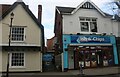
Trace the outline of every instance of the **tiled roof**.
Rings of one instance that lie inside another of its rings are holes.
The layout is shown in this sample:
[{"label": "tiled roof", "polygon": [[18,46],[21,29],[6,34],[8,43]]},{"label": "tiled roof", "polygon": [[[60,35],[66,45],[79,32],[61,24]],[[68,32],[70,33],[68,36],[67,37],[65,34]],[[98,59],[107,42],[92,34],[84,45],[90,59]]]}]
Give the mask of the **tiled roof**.
[{"label": "tiled roof", "polygon": [[9,9],[11,5],[7,4],[0,4],[0,18],[4,12],[5,13],[8,9]]},{"label": "tiled roof", "polygon": [[105,15],[109,17],[113,17],[114,16],[104,12]]},{"label": "tiled roof", "polygon": [[85,0],[87,1],[83,1],[80,5],[77,5],[79,6],[75,8],[71,7],[64,7],[56,6],[56,10],[57,9],[59,13],[64,14],[72,14],[76,12],[79,8],[88,9],[95,9],[103,15],[103,16],[107,17],[111,17],[113,16],[104,12],[95,5],[92,1],[88,0]]},{"label": "tiled roof", "polygon": [[[62,7],[58,6],[56,7],[60,12],[61,13],[70,13],[76,8],[70,7]],[[105,15],[109,17],[110,17],[114,16],[107,13],[104,12]]]}]

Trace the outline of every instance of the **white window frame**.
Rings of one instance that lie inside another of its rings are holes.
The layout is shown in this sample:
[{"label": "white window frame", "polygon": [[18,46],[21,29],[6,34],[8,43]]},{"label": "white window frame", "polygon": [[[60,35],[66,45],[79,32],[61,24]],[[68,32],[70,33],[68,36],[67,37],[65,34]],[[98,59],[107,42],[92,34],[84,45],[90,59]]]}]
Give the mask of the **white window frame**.
[{"label": "white window frame", "polygon": [[[26,30],[25,26],[13,26],[11,30],[11,42],[25,42],[25,38],[26,36],[25,33],[26,35]],[[24,28],[24,34],[23,41],[16,40],[12,40],[12,30],[14,27],[17,28]]]},{"label": "white window frame", "polygon": [[[11,52],[9,56],[9,64],[10,68],[25,68],[25,52]],[[24,55],[24,65],[22,66],[12,66],[12,53],[23,53]]]},{"label": "white window frame", "polygon": [[[80,25],[80,31],[82,32],[86,32],[91,33],[92,31],[91,32],[91,27],[90,23],[92,22],[96,22],[96,24],[97,24],[97,18],[93,18],[89,17],[91,18],[87,17],[79,17]],[[87,31],[82,31],[81,28],[81,23],[83,22],[87,22],[88,24],[89,30]],[[93,33],[97,33],[98,32],[98,27],[97,29],[97,32],[93,32]],[[90,21],[88,21],[85,19],[90,19]],[[92,21],[92,19],[95,19],[96,21]],[[84,19],[85,20],[80,20],[80,19]],[[99,26],[96,25],[96,27],[97,27]]]}]

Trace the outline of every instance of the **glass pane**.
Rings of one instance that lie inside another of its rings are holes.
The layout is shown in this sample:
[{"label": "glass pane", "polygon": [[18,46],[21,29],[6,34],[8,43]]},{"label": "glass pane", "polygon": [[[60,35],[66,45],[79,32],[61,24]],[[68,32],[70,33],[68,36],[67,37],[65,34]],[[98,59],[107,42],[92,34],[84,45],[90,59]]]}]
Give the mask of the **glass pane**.
[{"label": "glass pane", "polygon": [[80,18],[80,21],[85,21],[85,18]]},{"label": "glass pane", "polygon": [[83,22],[79,23],[81,24],[81,31],[88,32],[89,30],[88,22]]},{"label": "glass pane", "polygon": [[92,18],[92,21],[96,21],[95,17],[93,20]]},{"label": "glass pane", "polygon": [[90,18],[86,18],[86,21],[90,21]]},{"label": "glass pane", "polygon": [[90,26],[91,32],[97,32],[97,23],[95,22],[90,22]]}]

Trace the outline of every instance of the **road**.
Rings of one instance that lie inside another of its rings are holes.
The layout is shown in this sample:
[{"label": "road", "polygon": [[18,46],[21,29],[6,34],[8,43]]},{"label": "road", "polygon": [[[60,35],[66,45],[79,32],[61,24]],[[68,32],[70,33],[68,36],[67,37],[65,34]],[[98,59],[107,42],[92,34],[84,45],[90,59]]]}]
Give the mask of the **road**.
[{"label": "road", "polygon": [[92,76],[87,76],[75,75],[11,75],[8,77],[120,77],[120,74],[116,74],[118,75],[112,75],[100,76],[96,76],[90,75]]}]

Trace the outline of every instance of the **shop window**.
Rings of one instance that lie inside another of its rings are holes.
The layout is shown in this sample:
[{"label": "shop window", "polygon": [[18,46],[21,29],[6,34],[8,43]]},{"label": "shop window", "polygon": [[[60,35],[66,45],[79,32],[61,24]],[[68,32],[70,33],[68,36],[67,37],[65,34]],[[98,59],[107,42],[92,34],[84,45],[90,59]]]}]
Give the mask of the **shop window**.
[{"label": "shop window", "polygon": [[108,47],[104,47],[103,52],[103,66],[109,66],[113,65],[113,61],[112,48]]}]

